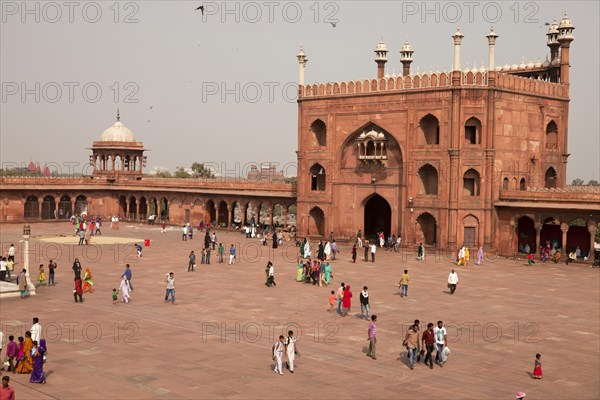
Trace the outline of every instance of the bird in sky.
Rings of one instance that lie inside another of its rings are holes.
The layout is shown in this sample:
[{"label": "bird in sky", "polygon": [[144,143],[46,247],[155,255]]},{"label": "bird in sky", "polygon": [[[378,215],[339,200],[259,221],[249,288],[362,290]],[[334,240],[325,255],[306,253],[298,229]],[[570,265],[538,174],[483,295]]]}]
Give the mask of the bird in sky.
[{"label": "bird in sky", "polygon": [[337,22],[331,22],[332,27],[335,28],[337,26]]},{"label": "bird in sky", "polygon": [[153,109],[153,106],[148,107],[151,109]]},{"label": "bird in sky", "polygon": [[201,5],[195,9],[196,11],[199,10],[201,11],[202,15],[204,15],[204,7],[205,6]]}]

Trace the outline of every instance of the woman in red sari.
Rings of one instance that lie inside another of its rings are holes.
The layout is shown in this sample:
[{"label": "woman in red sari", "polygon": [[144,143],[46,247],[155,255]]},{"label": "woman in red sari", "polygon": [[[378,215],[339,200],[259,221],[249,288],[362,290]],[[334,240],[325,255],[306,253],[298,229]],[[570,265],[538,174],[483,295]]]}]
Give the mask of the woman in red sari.
[{"label": "woman in red sari", "polygon": [[33,366],[33,361],[31,355],[31,351],[33,347],[33,343],[31,339],[31,334],[28,330],[25,335],[26,335],[23,345],[23,353],[15,372],[22,374],[28,374],[32,372]]},{"label": "woman in red sari", "polygon": [[342,314],[343,317],[347,316],[349,311],[350,311],[351,305],[352,292],[350,290],[350,285],[346,285],[345,288],[343,295],[342,304],[343,309]]},{"label": "woman in red sari", "polygon": [[532,374],[532,377],[535,379],[542,379],[542,370],[541,363],[540,358],[541,360],[541,356],[538,352],[538,354],[536,354],[536,358],[534,366],[534,370]]}]

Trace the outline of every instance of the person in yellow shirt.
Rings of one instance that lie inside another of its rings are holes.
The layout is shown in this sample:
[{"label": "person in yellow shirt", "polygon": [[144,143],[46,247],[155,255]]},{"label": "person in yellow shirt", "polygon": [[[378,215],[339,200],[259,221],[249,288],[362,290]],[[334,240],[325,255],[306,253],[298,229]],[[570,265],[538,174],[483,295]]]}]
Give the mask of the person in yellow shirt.
[{"label": "person in yellow shirt", "polygon": [[468,265],[470,258],[470,253],[468,247],[465,247],[465,266],[469,266]]},{"label": "person in yellow shirt", "polygon": [[401,297],[408,296],[408,285],[409,279],[408,270],[404,270],[404,272],[398,284],[398,288],[402,289],[401,290],[400,295]]}]

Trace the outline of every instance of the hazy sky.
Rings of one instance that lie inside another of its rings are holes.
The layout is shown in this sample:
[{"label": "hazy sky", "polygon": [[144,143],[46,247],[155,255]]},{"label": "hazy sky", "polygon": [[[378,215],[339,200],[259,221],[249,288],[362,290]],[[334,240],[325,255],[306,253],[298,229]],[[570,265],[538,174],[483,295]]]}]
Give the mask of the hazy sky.
[{"label": "hazy sky", "polygon": [[[2,1],[0,74],[2,82],[0,155],[2,163],[30,161],[85,164],[90,153],[87,149],[115,120],[116,108],[120,106],[121,120],[148,149],[148,168],[188,166],[195,161],[225,164],[230,173],[250,162],[271,162],[295,166],[297,142],[297,104],[294,98],[298,73],[297,52],[302,41],[309,60],[306,72],[306,83],[371,78],[377,73],[373,50],[382,35],[389,49],[388,72],[400,73],[399,51],[407,35],[415,51],[413,69],[450,68],[454,49],[451,37],[459,21],[463,35],[462,66],[487,63],[487,34],[492,24],[499,37],[496,48],[496,65],[534,61],[549,54],[544,23],[561,19],[566,6],[576,28],[571,49],[571,97],[568,178],[599,179],[599,6],[599,1],[473,2],[350,1],[326,2],[229,2],[173,1],[24,2]],[[193,10],[202,3],[206,14]],[[335,29],[329,22],[338,20]]]}]

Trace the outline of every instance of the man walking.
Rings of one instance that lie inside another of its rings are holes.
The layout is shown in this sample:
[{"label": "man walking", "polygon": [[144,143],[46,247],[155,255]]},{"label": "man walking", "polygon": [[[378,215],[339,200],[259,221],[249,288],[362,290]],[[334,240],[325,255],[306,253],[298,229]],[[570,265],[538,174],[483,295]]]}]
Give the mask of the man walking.
[{"label": "man walking", "polygon": [[211,240],[212,248],[212,250],[214,250],[216,249],[217,237],[215,232],[213,232]]},{"label": "man walking", "polygon": [[450,290],[450,294],[454,294],[456,287],[458,283],[458,277],[454,269],[453,268],[450,274],[449,273],[448,282],[448,287]]},{"label": "man walking", "polygon": [[377,316],[372,314],[371,318],[371,322],[369,323],[368,330],[368,335],[369,347],[366,355],[374,360],[376,360],[376,327]]},{"label": "man walking", "polygon": [[15,253],[15,248],[14,244],[11,244],[8,250],[8,261],[13,261],[14,263]]},{"label": "man walking", "polygon": [[187,239],[188,229],[186,225],[185,225],[181,227],[182,233],[182,241],[187,241]]},{"label": "man walking", "polygon": [[400,295],[401,297],[408,296],[408,285],[409,279],[408,270],[405,269],[400,281],[399,280],[398,286],[401,290]]},{"label": "man walking", "polygon": [[415,324],[410,327],[404,337],[403,344],[408,350],[409,362],[409,366],[412,371],[414,368],[414,362],[418,352],[419,332],[419,326]]},{"label": "man walking", "polygon": [[288,361],[287,366],[290,371],[290,373],[294,373],[294,364],[295,356],[298,352],[296,343],[296,339],[293,335],[293,331],[288,331],[288,336],[285,342],[285,348]]},{"label": "man walking", "polygon": [[376,247],[375,243],[372,243],[370,247],[371,255],[371,260],[374,264],[375,262],[375,256],[377,249],[377,245]]},{"label": "man walking", "polygon": [[366,312],[366,320],[370,320],[370,316],[369,314],[370,310],[369,301],[368,287],[364,286],[362,291],[361,292],[359,297],[361,306],[361,318],[365,318],[365,310]]},{"label": "man walking", "polygon": [[274,371],[279,374],[283,376],[282,367],[282,360],[284,349],[285,351],[284,336],[280,335],[278,341],[274,344],[272,349],[273,355],[273,359],[276,363]]},{"label": "man walking", "polygon": [[442,355],[444,348],[447,344],[447,334],[446,329],[443,325],[443,323],[441,320],[437,322],[437,327],[434,328],[433,332],[436,339],[437,352],[436,353],[436,361],[440,367],[443,367],[443,360]]},{"label": "man walking", "polygon": [[40,324],[39,323],[39,318],[34,316],[33,320],[33,324],[30,330],[31,334],[31,337],[32,341],[37,341],[39,344],[41,338],[42,328]]},{"label": "man walking", "polygon": [[338,246],[335,240],[335,238],[331,243],[331,252],[332,256],[331,260],[333,261],[336,260],[336,256],[338,252],[339,251]]},{"label": "man walking", "polygon": [[171,297],[171,301],[173,305],[176,305],[175,298],[174,278],[174,274],[175,273],[171,272],[170,273],[166,275],[166,287],[165,302],[166,304],[169,300],[168,301],[170,295]]},{"label": "man walking", "polygon": [[72,269],[73,270],[75,279],[81,279],[81,274],[82,268],[80,262],[78,258],[77,257],[74,261]]},{"label": "man walking", "polygon": [[224,261],[224,247],[221,242],[220,244],[219,242],[218,251],[218,263],[223,263]]},{"label": "man walking", "polygon": [[361,230],[359,229],[357,233],[357,238],[358,246],[359,248],[363,247],[362,234]]},{"label": "man walking", "polygon": [[233,244],[232,243],[229,252],[229,265],[235,264],[236,260],[236,249]]},{"label": "man walking", "polygon": [[425,348],[426,350],[425,364],[429,365],[430,369],[433,369],[433,362],[432,357],[433,347],[435,340],[435,336],[433,330],[434,323],[428,323],[427,328],[423,333],[422,338],[422,348]]},{"label": "man walking", "polygon": [[123,272],[122,277],[124,276],[126,279],[130,290],[133,291],[133,288],[131,283],[132,273],[131,269],[130,268],[130,264],[126,264],[126,267],[124,273]]},{"label": "man walking", "polygon": [[343,299],[343,295],[345,288],[345,284],[346,283],[342,282],[340,287],[337,290],[337,296],[338,302],[337,311],[340,316],[342,312],[341,309]]},{"label": "man walking", "polygon": [[191,272],[195,270],[195,266],[196,258],[194,251],[192,250],[190,253],[189,257],[188,272]]},{"label": "man walking", "polygon": [[57,264],[51,260],[50,261],[48,265],[49,275],[48,286],[53,285],[55,285],[55,269],[57,268]]}]

